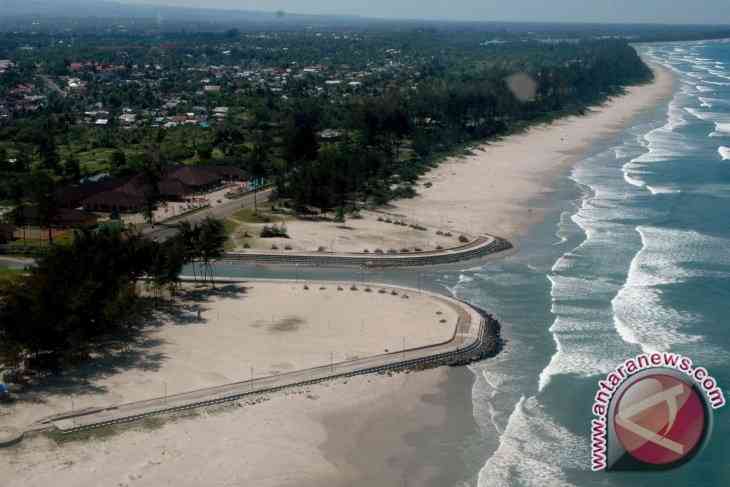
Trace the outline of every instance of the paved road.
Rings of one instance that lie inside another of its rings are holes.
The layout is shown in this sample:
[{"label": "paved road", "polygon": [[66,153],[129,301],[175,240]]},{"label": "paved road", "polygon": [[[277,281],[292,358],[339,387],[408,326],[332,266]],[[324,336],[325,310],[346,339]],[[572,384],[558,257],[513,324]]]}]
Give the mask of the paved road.
[{"label": "paved road", "polygon": [[[168,413],[236,400],[248,394],[259,392],[270,392],[281,388],[318,382],[331,378],[377,372],[392,367],[401,367],[439,358],[446,354],[451,355],[468,352],[480,344],[487,323],[477,310],[452,298],[425,291],[419,291],[443,302],[457,312],[458,318],[453,337],[445,342],[424,347],[404,350],[272,376],[213,387],[165,397],[158,397],[147,400],[55,415],[39,421],[30,427],[28,431],[44,429],[53,426],[66,432],[137,420],[147,415]],[[369,283],[372,288],[394,290],[400,294],[417,294],[419,290]],[[331,282],[324,284],[348,286],[352,284]],[[233,279],[226,282],[241,281]]]},{"label": "paved road", "polygon": [[187,221],[192,224],[201,222],[208,217],[212,217],[221,219],[225,219],[229,217],[238,210],[242,208],[252,208],[257,204],[266,203],[271,195],[272,189],[265,189],[242,197],[201,211],[169,220],[164,223],[153,226],[147,224],[141,233],[156,241],[164,241],[172,237],[177,234],[177,229],[175,225],[183,221]]}]

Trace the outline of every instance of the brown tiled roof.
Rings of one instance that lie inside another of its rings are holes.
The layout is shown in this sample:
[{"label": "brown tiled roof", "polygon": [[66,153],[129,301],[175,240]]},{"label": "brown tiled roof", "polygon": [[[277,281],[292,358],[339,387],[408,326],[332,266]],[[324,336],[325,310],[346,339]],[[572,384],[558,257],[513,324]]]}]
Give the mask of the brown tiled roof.
[{"label": "brown tiled roof", "polygon": [[242,180],[246,179],[247,175],[245,171],[239,168],[234,166],[215,165],[213,166],[206,166],[207,170],[215,173],[219,176],[225,179],[235,179]]},{"label": "brown tiled roof", "polygon": [[[97,217],[90,213],[83,211],[74,209],[58,208],[52,218],[51,226],[65,228],[78,226],[93,225],[97,224]],[[31,206],[24,206],[14,211],[21,211],[25,221],[31,224],[38,224],[39,220],[39,216],[37,207]]]},{"label": "brown tiled roof", "polygon": [[86,199],[82,202],[83,206],[88,209],[96,209],[94,208],[109,209],[115,208],[124,209],[134,209],[142,207],[145,201],[144,194],[142,187],[135,184],[131,181],[124,186],[108,191],[98,193]]},{"label": "brown tiled roof", "polygon": [[180,181],[176,179],[165,179],[158,184],[159,192],[162,197],[168,197],[179,198],[191,193],[192,191],[191,189]]},{"label": "brown tiled roof", "polygon": [[202,188],[219,182],[221,178],[218,174],[213,171],[209,171],[207,167],[197,166],[178,166],[170,169],[165,175],[163,180],[167,180],[172,179],[177,180],[189,187],[194,188]]}]

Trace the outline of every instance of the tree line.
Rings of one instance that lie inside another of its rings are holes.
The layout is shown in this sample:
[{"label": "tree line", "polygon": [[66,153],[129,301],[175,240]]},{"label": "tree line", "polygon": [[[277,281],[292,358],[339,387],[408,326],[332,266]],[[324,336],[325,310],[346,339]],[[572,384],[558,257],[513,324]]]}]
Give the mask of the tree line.
[{"label": "tree line", "polygon": [[[54,245],[25,275],[0,285],[0,343],[5,355],[12,355],[17,362],[30,358],[49,357],[51,363],[87,356],[91,349],[110,337],[119,337],[139,325],[140,297],[140,282],[144,278],[154,290],[170,289],[173,293],[179,285],[179,275],[185,265],[198,261],[209,267],[212,260],[221,257],[226,236],[223,223],[219,220],[207,219],[196,225],[186,224],[176,236],[160,244],[117,226],[105,226],[94,229],[77,229],[72,243],[67,246]],[[204,276],[212,276],[209,270]]]}]

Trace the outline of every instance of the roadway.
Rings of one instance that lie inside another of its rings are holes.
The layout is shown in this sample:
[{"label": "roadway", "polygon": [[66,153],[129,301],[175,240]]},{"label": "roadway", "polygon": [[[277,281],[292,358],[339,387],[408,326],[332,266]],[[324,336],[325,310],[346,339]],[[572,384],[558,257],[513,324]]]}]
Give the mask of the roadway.
[{"label": "roadway", "polygon": [[199,223],[209,217],[221,219],[226,219],[242,208],[252,208],[257,204],[261,204],[268,201],[273,189],[267,189],[248,194],[240,198],[185,215],[166,220],[165,222],[154,225],[145,225],[141,233],[154,241],[164,241],[176,235],[178,231],[176,225],[184,221],[194,224]]}]

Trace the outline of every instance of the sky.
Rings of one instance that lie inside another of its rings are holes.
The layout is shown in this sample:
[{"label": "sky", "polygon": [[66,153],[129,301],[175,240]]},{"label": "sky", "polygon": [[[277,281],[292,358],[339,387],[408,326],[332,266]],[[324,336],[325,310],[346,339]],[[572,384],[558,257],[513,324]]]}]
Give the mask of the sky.
[{"label": "sky", "polygon": [[730,0],[305,0],[118,0],[127,3],[167,5],[273,11],[282,10],[293,13],[357,15],[369,17],[489,21],[598,22],[637,22],[730,24]]}]

